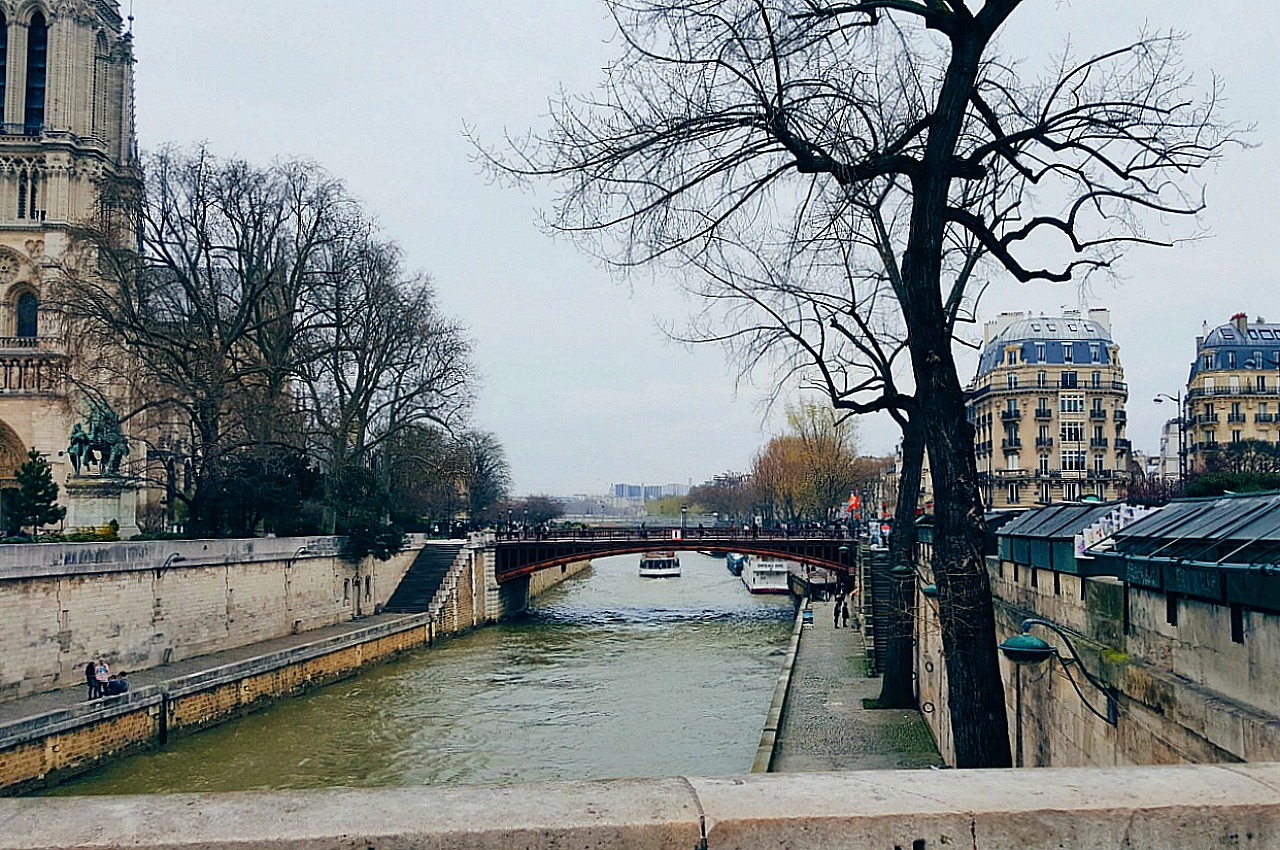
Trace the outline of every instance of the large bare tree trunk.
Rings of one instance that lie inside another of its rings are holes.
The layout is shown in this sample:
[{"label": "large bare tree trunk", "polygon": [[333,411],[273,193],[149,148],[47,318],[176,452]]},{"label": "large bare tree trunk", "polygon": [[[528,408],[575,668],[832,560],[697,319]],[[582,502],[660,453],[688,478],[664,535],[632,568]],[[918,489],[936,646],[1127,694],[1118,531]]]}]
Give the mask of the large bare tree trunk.
[{"label": "large bare tree trunk", "polygon": [[[888,559],[890,596],[888,609],[887,636],[881,688],[878,703],[881,708],[898,708],[915,707],[916,701],[913,674],[912,631],[915,576],[913,567],[915,546],[917,541],[916,512],[920,491],[924,449],[924,433],[915,417],[904,422],[902,457],[893,526],[890,534]],[[905,575],[894,575],[893,570],[899,566],[913,570]]]}]

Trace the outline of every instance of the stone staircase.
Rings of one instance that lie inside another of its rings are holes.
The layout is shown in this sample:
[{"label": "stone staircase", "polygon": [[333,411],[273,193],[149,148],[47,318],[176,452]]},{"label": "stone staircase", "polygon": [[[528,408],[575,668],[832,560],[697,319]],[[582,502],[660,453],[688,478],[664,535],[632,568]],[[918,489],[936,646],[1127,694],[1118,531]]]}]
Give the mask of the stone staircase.
[{"label": "stone staircase", "polygon": [[425,545],[410,566],[399,585],[384,607],[384,611],[396,613],[418,613],[426,611],[464,545],[460,543],[432,544]]}]

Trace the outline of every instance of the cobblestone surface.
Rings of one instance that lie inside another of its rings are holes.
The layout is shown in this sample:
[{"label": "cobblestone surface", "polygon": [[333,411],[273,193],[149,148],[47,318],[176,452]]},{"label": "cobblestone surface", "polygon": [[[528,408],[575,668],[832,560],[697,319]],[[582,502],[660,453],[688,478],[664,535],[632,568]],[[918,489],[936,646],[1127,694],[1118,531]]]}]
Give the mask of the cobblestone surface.
[{"label": "cobblestone surface", "polygon": [[876,699],[880,689],[880,678],[866,676],[864,645],[861,632],[852,628],[833,628],[833,602],[814,602],[812,624],[803,626],[786,710],[783,717],[773,764],[773,772],[807,772],[918,768],[944,764],[922,715],[913,710],[863,708],[863,699]]}]

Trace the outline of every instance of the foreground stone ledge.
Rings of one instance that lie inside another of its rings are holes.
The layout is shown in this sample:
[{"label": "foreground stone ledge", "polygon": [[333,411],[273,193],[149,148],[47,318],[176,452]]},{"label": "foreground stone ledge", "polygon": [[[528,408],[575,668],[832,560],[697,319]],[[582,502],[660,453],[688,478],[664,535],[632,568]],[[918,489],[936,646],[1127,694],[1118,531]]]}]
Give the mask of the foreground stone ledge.
[{"label": "foreground stone ledge", "polygon": [[1280,848],[1280,764],[1001,771],[872,771],[851,773],[549,783],[527,785],[46,799],[0,800],[0,850],[60,850],[127,847],[145,850],[244,848],[422,850],[550,850],[554,848],[713,849],[882,850],[1073,848]]}]

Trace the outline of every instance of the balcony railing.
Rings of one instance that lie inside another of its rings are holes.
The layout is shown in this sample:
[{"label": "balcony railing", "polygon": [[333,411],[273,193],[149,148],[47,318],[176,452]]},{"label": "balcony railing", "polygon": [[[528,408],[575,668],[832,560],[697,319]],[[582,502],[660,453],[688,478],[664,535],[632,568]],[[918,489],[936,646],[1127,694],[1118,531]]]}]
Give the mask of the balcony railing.
[{"label": "balcony railing", "polygon": [[1227,421],[1230,423],[1242,423],[1248,420],[1245,413],[1233,413],[1235,412],[1227,414]]},{"label": "balcony railing", "polygon": [[1115,443],[1115,447],[1117,451],[1127,451],[1131,450],[1131,441],[1127,438],[1116,438]]},{"label": "balcony railing", "polygon": [[1255,422],[1267,423],[1276,421],[1276,414],[1270,413],[1257,413],[1255,416]]},{"label": "balcony railing", "polygon": [[1051,448],[1054,441],[1052,437],[1036,437],[1035,443],[1037,448]]},{"label": "balcony railing", "polygon": [[1004,439],[1001,441],[1002,449],[1007,452],[1020,450],[1022,446],[1022,441],[1018,438],[1012,438],[1010,439]]},{"label": "balcony railing", "polygon": [[1108,445],[1108,439],[1104,437],[1094,437],[1090,439],[1090,444],[1091,448],[1106,448]]},{"label": "balcony railing", "polygon": [[1216,414],[1197,414],[1192,417],[1191,418],[1193,424],[1200,424],[1217,423],[1219,420],[1219,415],[1215,413]]},{"label": "balcony railing", "polygon": [[1008,409],[1001,411],[1001,419],[1005,421],[1018,420],[1021,418],[1022,414],[1021,410],[1017,408],[1012,409]]},{"label": "balcony railing", "polygon": [[1094,420],[1101,420],[1105,421],[1107,417],[1107,412],[1105,409],[1097,408],[1089,409],[1089,419]]},{"label": "balcony railing", "polygon": [[0,351],[0,396],[15,395],[52,395],[62,392],[65,375],[65,356],[57,353],[28,351],[18,354]]},{"label": "balcony railing", "polygon": [[1053,410],[1050,408],[1036,408],[1034,415],[1036,419],[1041,420],[1041,419],[1046,420],[1052,419],[1053,415]]},{"label": "balcony railing", "polygon": [[1260,395],[1272,397],[1280,396],[1280,386],[1258,387],[1252,384],[1247,384],[1238,386],[1218,386],[1206,388],[1202,387],[1188,390],[1186,394],[1186,399],[1242,395]]},{"label": "balcony railing", "polygon": [[1116,410],[1113,414],[1114,421],[1119,422],[1125,422],[1127,419],[1127,414],[1125,410]]}]

